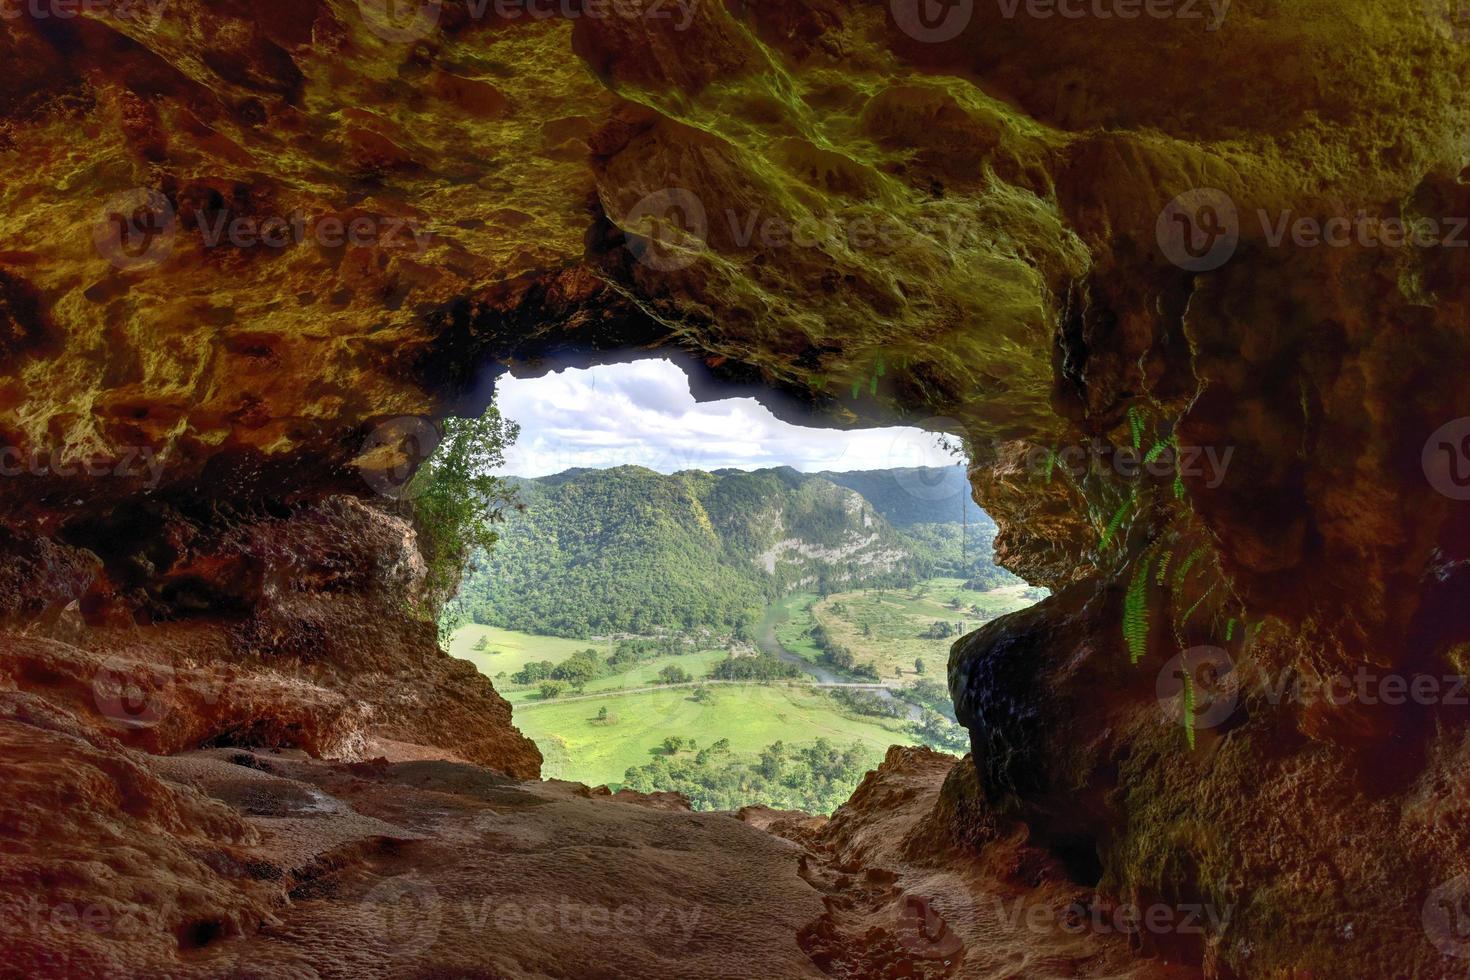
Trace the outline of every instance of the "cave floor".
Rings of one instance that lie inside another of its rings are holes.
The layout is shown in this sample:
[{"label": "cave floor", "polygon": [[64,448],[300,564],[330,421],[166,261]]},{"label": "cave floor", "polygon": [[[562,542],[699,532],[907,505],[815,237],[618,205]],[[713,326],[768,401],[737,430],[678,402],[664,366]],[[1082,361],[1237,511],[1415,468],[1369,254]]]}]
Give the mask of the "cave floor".
[{"label": "cave floor", "polygon": [[592,790],[573,783],[515,781],[474,765],[436,760],[347,764],[316,761],[300,753],[214,749],[153,760],[164,778],[194,788],[236,810],[261,832],[252,873],[283,878],[292,899],[255,935],[201,943],[173,972],[180,976],[403,977],[983,977],[1186,977],[1197,972],[1133,956],[1125,938],[1060,928],[1053,914],[1076,890],[1047,886],[1029,893],[975,865],[916,866],[896,850],[933,810],[953,758],[898,749],[836,821],[756,809],[733,814],[690,812],[679,798]]}]

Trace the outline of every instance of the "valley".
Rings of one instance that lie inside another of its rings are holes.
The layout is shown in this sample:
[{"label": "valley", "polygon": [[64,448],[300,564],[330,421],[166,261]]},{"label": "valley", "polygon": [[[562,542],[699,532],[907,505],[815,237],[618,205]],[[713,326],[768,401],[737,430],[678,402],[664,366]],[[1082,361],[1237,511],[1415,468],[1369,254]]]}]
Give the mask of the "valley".
[{"label": "valley", "polygon": [[958,754],[968,750],[968,737],[956,723],[945,682],[950,644],[964,632],[1044,596],[992,563],[993,522],[969,500],[963,468],[807,474],[788,468],[666,474],[626,466],[513,481],[520,503],[493,550],[474,559],[445,623],[450,654],[475,664],[514,708],[516,724],[543,752],[545,776],[595,785],[684,792],[696,808],[730,809],[755,803],[825,813],[844,799],[891,745],[921,745]]}]

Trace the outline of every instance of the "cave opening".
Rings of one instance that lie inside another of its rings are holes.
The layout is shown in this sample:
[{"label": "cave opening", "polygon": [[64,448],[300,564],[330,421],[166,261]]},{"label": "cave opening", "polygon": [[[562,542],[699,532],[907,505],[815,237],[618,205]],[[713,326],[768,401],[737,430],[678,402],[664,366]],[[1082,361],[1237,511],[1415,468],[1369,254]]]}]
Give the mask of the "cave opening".
[{"label": "cave opening", "polygon": [[826,814],[842,803],[891,745],[921,745],[958,756],[970,751],[969,733],[957,723],[946,677],[954,640],[1047,595],[994,563],[995,522],[973,501],[964,444],[953,435],[910,424],[838,429],[809,414],[785,420],[748,390],[696,389],[684,367],[665,356],[500,377],[487,419],[500,444],[494,545],[469,549],[457,592],[443,607],[439,627],[447,650],[476,667],[512,705],[516,724],[542,751],[544,776],[641,792],[682,792],[697,809],[732,810],[751,805]]}]

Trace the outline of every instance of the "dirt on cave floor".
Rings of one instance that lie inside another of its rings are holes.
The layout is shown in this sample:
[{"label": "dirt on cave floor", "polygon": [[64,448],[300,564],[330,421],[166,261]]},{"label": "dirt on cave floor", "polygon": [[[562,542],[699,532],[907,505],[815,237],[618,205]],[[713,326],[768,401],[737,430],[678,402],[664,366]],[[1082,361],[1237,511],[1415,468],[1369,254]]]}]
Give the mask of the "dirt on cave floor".
[{"label": "dirt on cave floor", "polygon": [[969,762],[921,749],[895,748],[832,820],[753,807],[737,813],[693,813],[678,795],[618,793],[567,783],[517,780],[413,746],[393,745],[391,754],[411,761],[327,762],[294,750],[207,749],[165,757],[133,754],[175,792],[201,795],[229,808],[251,827],[255,842],[234,852],[235,864],[250,878],[280,886],[280,900],[263,923],[236,932],[223,922],[195,921],[161,943],[101,911],[110,876],[98,867],[99,906],[77,909],[74,919],[52,907],[5,919],[7,961],[0,974],[98,976],[259,977],[1194,977],[1197,970],[1134,957],[1127,933],[1106,928],[1112,913],[1090,907],[1091,892],[1067,881],[1052,860],[1013,840],[957,861],[954,810],[940,802],[974,771]]}]

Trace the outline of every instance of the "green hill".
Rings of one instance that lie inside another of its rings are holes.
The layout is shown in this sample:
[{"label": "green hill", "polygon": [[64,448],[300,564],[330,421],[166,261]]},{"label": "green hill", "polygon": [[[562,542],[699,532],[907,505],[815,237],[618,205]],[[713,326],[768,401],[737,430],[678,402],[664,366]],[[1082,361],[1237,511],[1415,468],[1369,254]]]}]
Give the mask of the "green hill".
[{"label": "green hill", "polygon": [[[625,633],[649,635],[667,631],[747,636],[769,600],[798,591],[825,593],[873,585],[904,586],[936,574],[976,579],[987,584],[1017,581],[992,566],[990,544],[995,526],[986,517],[966,530],[935,512],[931,522],[912,521],[924,508],[899,499],[901,483],[886,492],[880,474],[808,475],[792,469],[696,471],[667,475],[628,465],[610,470],[571,470],[548,478],[515,480],[523,509],[511,514],[494,554],[477,558],[467,572],[456,610],[476,623],[532,633],[572,637]],[[869,484],[884,503],[881,508],[848,483]]]}]

